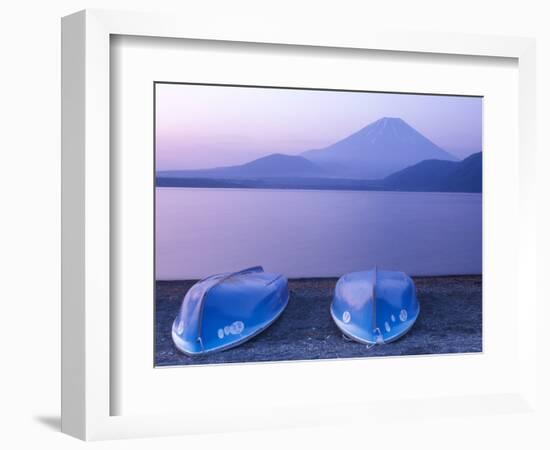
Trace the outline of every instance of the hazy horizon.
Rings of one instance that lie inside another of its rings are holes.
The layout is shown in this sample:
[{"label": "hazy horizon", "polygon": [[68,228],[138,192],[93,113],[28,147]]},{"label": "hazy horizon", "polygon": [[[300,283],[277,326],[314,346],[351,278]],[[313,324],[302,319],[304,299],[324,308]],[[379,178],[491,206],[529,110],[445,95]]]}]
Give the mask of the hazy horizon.
[{"label": "hazy horizon", "polygon": [[156,84],[156,170],[198,169],[242,164],[272,153],[295,155],[311,149],[326,147],[346,137],[382,117],[399,117],[440,147],[460,159],[482,150],[482,97],[470,97],[308,90],[174,84]]}]

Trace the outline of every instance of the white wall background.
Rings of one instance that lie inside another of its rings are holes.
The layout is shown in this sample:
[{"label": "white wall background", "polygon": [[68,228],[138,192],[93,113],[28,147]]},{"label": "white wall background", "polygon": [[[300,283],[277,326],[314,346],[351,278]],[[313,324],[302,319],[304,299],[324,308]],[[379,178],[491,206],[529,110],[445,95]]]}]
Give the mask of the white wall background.
[{"label": "white wall background", "polygon": [[[140,10],[175,10],[208,21],[212,14],[223,15],[237,27],[240,21],[262,18],[286,26],[300,26],[318,29],[375,24],[404,30],[450,31],[538,37],[538,54],[539,206],[545,208],[539,226],[539,273],[543,281],[543,250],[549,250],[549,194],[550,140],[547,133],[550,126],[550,14],[546,1],[517,0],[508,2],[488,0],[432,1],[427,0],[375,1],[251,1],[243,0],[221,1],[64,0],[48,1],[21,0],[3,4],[0,10],[0,134],[2,215],[0,222],[1,305],[0,324],[1,359],[0,392],[0,448],[73,448],[85,445],[59,433],[60,295],[59,247],[60,141],[60,17],[85,7]],[[145,448],[167,446],[209,448],[278,448],[284,445],[293,447],[342,448],[346,446],[372,446],[375,442],[386,447],[429,448],[442,445],[446,448],[465,448],[468,443],[476,442],[473,448],[549,448],[550,437],[542,431],[543,423],[511,415],[498,417],[443,419],[429,423],[404,421],[401,430],[376,429],[321,428],[240,434],[95,443],[95,448]],[[444,438],[437,431],[447,427],[455,431]],[[541,359],[548,380],[548,357]],[[541,330],[541,337],[550,343],[548,330]],[[548,346],[539,350],[548,354]]]}]

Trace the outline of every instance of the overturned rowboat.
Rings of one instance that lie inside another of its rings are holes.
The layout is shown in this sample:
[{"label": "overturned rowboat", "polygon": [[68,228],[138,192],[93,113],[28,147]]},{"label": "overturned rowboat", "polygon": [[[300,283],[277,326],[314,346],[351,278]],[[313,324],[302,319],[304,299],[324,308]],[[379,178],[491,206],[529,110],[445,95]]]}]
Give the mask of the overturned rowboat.
[{"label": "overturned rowboat", "polygon": [[172,339],[178,349],[189,356],[224,350],[239,345],[263,331],[279,317],[287,305],[289,296],[287,279],[282,275],[264,272],[261,266],[246,269],[238,272],[213,275],[198,282],[191,287],[183,299],[181,307],[172,327]]},{"label": "overturned rowboat", "polygon": [[411,329],[419,314],[419,305],[417,299],[414,281],[403,272],[389,271],[380,271],[375,268],[371,270],[346,274],[339,279],[336,286],[333,301],[331,305],[331,312],[333,319],[345,336],[353,340],[370,345],[388,343],[398,339]]}]

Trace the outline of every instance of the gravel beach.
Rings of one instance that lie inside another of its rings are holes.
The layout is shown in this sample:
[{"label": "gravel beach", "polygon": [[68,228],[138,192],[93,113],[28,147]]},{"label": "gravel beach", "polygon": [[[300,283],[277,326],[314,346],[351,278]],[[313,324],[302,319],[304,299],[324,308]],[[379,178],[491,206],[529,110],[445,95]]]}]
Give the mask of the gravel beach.
[{"label": "gravel beach", "polygon": [[246,343],[229,350],[202,356],[189,357],[176,350],[171,338],[171,327],[185,293],[196,281],[156,281],[156,318],[155,365],[160,366],[246,362],[304,360],[335,358],[482,352],[482,276],[447,276],[442,277],[414,277],[421,310],[418,318],[412,329],[402,338],[392,343],[368,348],[364,345],[345,340],[331,318],[329,310],[336,278],[311,279],[289,279],[290,297],[289,304],[279,319],[266,330]]}]

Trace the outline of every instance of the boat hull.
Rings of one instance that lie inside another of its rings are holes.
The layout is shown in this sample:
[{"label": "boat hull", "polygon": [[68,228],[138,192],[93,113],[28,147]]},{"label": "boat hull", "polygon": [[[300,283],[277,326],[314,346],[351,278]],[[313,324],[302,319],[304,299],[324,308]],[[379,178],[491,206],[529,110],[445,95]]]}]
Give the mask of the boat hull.
[{"label": "boat hull", "polygon": [[198,355],[225,350],[240,345],[265,330],[281,315],[288,303],[289,296],[287,279],[279,274],[265,273],[261,267],[255,267],[238,272],[214,275],[194,284],[187,293],[172,326],[172,339],[179,350],[188,355]]},{"label": "boat hull", "polygon": [[372,270],[347,274],[340,278],[337,283],[331,308],[331,316],[344,335],[358,342],[370,345],[394,342],[410,330],[418,317],[420,308],[416,295],[416,291],[413,280],[402,272],[386,271]]}]

